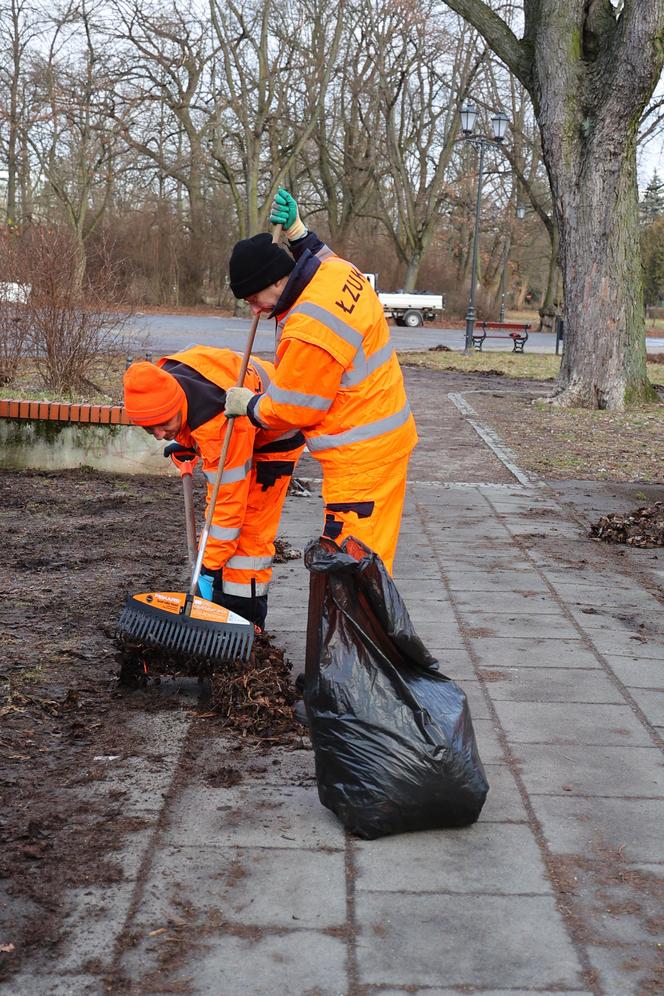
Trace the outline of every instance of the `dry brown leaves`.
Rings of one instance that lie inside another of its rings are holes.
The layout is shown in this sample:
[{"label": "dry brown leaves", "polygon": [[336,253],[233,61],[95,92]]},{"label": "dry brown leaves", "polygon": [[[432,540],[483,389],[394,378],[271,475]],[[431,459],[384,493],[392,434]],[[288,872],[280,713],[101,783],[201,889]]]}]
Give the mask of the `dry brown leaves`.
[{"label": "dry brown leaves", "polygon": [[291,668],[282,651],[272,645],[267,634],[256,635],[249,662],[233,661],[216,668],[211,680],[212,688],[212,710],[222,721],[225,728],[267,745],[283,745],[300,739],[302,731],[294,721],[293,708],[298,696],[291,679]]},{"label": "dry brown leaves", "polygon": [[603,516],[596,523],[591,526],[590,534],[594,539],[644,548],[651,548],[664,546],[664,502],[656,502],[652,505],[639,507],[631,513],[623,514],[611,514]]}]

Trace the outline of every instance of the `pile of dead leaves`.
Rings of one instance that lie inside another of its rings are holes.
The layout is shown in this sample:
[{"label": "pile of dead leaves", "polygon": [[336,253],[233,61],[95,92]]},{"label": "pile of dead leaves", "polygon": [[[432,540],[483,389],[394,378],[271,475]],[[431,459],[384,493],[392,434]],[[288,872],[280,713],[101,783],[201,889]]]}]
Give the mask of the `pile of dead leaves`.
[{"label": "pile of dead leaves", "polygon": [[644,548],[650,548],[664,546],[664,502],[657,502],[648,506],[642,506],[630,513],[622,514],[611,514],[601,517],[596,524],[591,525],[590,533],[591,537],[608,542],[624,544]]},{"label": "pile of dead leaves", "polygon": [[301,738],[303,730],[294,719],[293,707],[298,697],[292,681],[291,668],[282,651],[272,645],[265,634],[256,635],[249,662],[238,660],[217,666],[211,680],[212,690],[212,710],[207,714],[218,716],[226,729],[267,745],[285,745]]},{"label": "pile of dead leaves", "polygon": [[284,539],[277,537],[275,540],[275,548],[274,563],[284,563],[294,559],[298,559],[302,557],[302,551],[293,547]]},{"label": "pile of dead leaves", "polygon": [[120,665],[120,683],[129,687],[149,687],[163,679],[196,678],[210,689],[210,695],[205,694],[204,718],[219,718],[227,731],[239,734],[244,738],[270,746],[284,745],[300,739],[303,731],[294,718],[293,707],[298,696],[292,682],[291,668],[282,651],[272,645],[268,636],[264,633],[255,635],[249,661],[239,659],[212,662],[206,658],[187,657],[138,643],[123,635],[116,636],[116,659]]}]

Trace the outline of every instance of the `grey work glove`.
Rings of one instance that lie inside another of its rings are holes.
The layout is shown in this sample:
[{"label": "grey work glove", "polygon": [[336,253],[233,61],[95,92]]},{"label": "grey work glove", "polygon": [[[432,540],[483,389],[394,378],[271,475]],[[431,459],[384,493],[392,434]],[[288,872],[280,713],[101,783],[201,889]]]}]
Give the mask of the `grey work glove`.
[{"label": "grey work glove", "polygon": [[246,415],[249,402],[256,396],[255,392],[248,388],[242,387],[231,387],[226,391],[225,411],[226,417],[234,417]]}]

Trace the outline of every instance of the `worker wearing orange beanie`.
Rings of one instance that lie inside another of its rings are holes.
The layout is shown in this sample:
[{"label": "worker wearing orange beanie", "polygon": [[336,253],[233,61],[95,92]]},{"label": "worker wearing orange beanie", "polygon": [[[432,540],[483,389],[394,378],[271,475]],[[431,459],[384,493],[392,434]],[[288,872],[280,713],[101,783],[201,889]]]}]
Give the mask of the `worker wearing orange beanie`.
[{"label": "worker wearing orange beanie", "polygon": [[[207,542],[198,590],[203,597],[224,605],[263,628],[265,619],[277,527],[294,468],[305,443],[300,431],[276,432],[259,429],[245,419],[235,422]],[[208,482],[208,502],[215,482],[226,423],[224,412],[227,389],[237,383],[243,356],[233,351],[204,346],[196,346],[160,359],[156,364],[141,362],[130,365],[124,375],[124,406],[129,419],[160,440],[175,441],[200,455]],[[266,390],[275,372],[272,363],[252,356],[243,384],[257,393]]]}]

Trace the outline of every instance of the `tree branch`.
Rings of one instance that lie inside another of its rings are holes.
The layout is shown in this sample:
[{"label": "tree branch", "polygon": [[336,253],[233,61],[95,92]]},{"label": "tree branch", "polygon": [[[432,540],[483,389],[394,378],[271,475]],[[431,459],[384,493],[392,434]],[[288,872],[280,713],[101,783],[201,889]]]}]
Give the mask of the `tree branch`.
[{"label": "tree branch", "polygon": [[532,61],[525,46],[516,36],[503,19],[496,14],[483,0],[446,0],[447,6],[460,15],[480,33],[495,53],[528,90],[532,82]]}]

